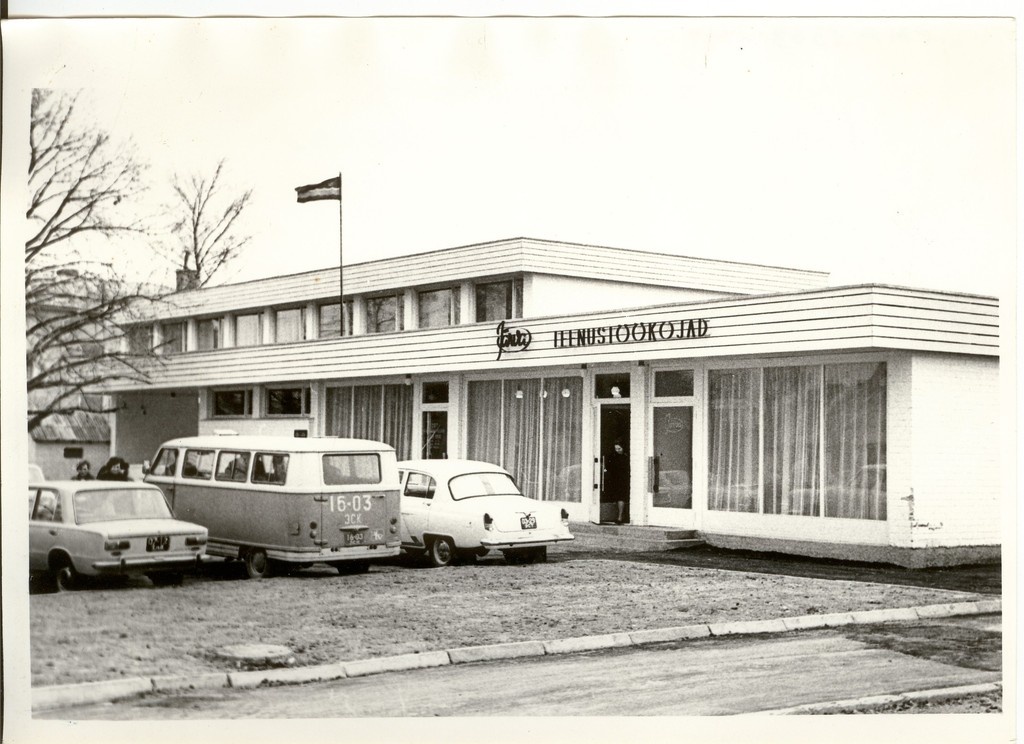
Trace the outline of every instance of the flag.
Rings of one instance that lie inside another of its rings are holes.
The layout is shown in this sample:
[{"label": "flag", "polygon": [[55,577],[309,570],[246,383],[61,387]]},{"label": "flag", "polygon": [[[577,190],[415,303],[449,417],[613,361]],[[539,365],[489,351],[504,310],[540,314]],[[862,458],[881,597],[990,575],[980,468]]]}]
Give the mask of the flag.
[{"label": "flag", "polygon": [[317,184],[302,186],[296,188],[298,203],[317,200],[341,200],[341,186],[340,175]]}]

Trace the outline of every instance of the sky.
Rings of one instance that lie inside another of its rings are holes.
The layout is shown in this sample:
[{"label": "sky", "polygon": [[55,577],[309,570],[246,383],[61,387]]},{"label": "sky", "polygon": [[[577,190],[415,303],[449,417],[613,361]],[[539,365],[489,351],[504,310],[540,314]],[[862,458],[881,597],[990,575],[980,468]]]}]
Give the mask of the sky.
[{"label": "sky", "polygon": [[[953,18],[491,18],[321,19],[24,21],[5,29],[5,119],[5,155],[21,155],[16,139],[27,122],[28,91],[34,86],[83,91],[83,111],[120,141],[132,140],[158,196],[175,174],[209,173],[223,157],[229,190],[254,189],[242,229],[253,238],[231,273],[234,282],[338,265],[340,220],[346,264],[520,236],[829,271],[834,285],[874,282],[1002,295],[1014,273],[1016,139],[1013,19]],[[297,203],[293,188],[343,174],[342,219],[334,202]],[[128,267],[151,268],[148,253],[136,246],[116,246],[131,252]]]}]

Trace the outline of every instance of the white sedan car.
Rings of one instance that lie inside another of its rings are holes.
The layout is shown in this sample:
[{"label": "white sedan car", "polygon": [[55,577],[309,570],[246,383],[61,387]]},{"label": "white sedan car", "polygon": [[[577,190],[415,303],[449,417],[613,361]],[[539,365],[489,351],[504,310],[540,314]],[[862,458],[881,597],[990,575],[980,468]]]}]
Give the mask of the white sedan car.
[{"label": "white sedan car", "polygon": [[436,567],[446,566],[459,557],[484,555],[490,550],[501,550],[508,564],[546,561],[547,545],[572,540],[567,510],[523,496],[509,472],[486,462],[450,459],[405,461],[399,463],[401,485],[402,545],[407,552],[425,553]]},{"label": "white sedan car", "polygon": [[208,534],[204,526],[174,519],[161,490],[155,486],[138,482],[92,481],[48,481],[29,485],[29,573],[49,575],[54,589],[64,591],[78,587],[86,576],[147,575],[155,584],[180,583],[184,572],[197,569],[204,558]]}]

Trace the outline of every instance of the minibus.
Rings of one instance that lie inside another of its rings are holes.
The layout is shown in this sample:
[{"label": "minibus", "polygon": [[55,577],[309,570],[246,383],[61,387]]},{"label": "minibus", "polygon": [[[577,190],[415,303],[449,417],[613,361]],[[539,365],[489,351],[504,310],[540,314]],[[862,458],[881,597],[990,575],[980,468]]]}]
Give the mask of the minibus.
[{"label": "minibus", "polygon": [[256,436],[219,434],[172,439],[162,444],[151,463],[144,464],[145,481],[161,487],[176,518],[204,525],[208,531],[207,555],[243,560],[248,577],[257,579],[320,563],[330,564],[343,574],[366,571],[371,560],[395,556],[400,552],[399,479],[394,448],[386,444],[362,439]]}]

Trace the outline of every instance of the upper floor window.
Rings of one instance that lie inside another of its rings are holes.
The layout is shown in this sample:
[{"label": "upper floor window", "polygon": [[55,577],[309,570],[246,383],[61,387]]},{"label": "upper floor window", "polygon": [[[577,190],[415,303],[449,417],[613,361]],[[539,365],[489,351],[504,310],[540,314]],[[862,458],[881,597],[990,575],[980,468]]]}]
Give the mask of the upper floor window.
[{"label": "upper floor window", "polygon": [[221,344],[221,318],[207,318],[198,320],[196,325],[197,335],[197,348],[200,350],[210,350],[220,348]]},{"label": "upper floor window", "polygon": [[298,388],[267,388],[266,393],[266,415],[290,416],[301,415],[309,415],[311,407],[310,390],[307,386]]},{"label": "upper floor window", "polygon": [[276,311],[275,315],[276,343],[284,343],[305,340],[305,314],[303,308],[290,308]]},{"label": "upper floor window", "polygon": [[477,284],[475,288],[476,308],[476,322],[489,322],[522,317],[522,279],[511,279],[506,281]]},{"label": "upper floor window", "polygon": [[164,323],[160,325],[161,336],[162,340],[157,350],[163,354],[176,354],[185,351],[185,322],[176,322]]},{"label": "upper floor window", "polygon": [[404,329],[403,318],[403,304],[401,295],[388,295],[384,296],[367,298],[365,302],[366,312],[366,332],[370,334],[400,331]]},{"label": "upper floor window", "polygon": [[151,352],[152,346],[152,327],[148,325],[136,325],[128,328],[126,332],[129,354],[134,355],[145,355]]},{"label": "upper floor window", "polygon": [[235,345],[241,347],[259,345],[262,341],[262,315],[259,313],[246,314],[235,316]]},{"label": "upper floor window", "polygon": [[250,416],[252,412],[252,391],[247,389],[239,390],[219,390],[213,392],[212,416]]},{"label": "upper floor window", "polygon": [[330,338],[352,335],[352,300],[347,300],[343,302],[344,308],[342,312],[342,303],[330,303],[320,305],[318,309],[319,317],[319,338]]},{"label": "upper floor window", "polygon": [[418,324],[420,328],[444,327],[458,324],[460,308],[460,294],[459,287],[418,292]]}]

